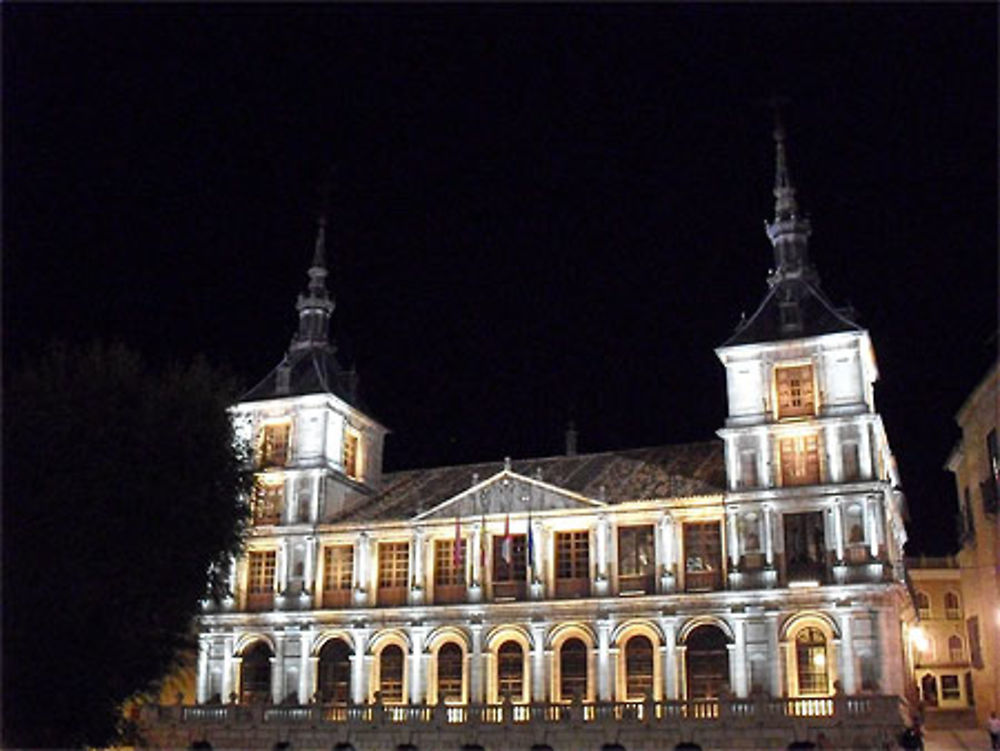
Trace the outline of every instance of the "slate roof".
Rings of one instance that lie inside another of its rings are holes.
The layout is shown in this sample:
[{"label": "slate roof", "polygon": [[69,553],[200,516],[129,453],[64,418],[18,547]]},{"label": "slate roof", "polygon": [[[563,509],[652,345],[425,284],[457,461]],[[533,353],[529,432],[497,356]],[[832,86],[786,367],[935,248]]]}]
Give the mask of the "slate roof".
[{"label": "slate roof", "polygon": [[[569,456],[557,456],[512,461],[511,471],[534,479],[539,471],[543,482],[612,504],[630,500],[676,497],[722,493],[725,486],[723,444],[720,440]],[[474,473],[481,482],[502,471],[504,463],[493,462],[401,471],[384,475],[382,492],[343,514],[336,522],[408,519],[437,505],[471,487]]]},{"label": "slate roof", "polygon": [[862,331],[862,327],[849,318],[847,311],[837,309],[816,285],[804,280],[797,281],[803,288],[799,297],[802,325],[801,329],[791,332],[782,330],[780,323],[779,294],[780,284],[771,288],[760,305],[750,318],[740,324],[732,336],[721,346],[728,346],[803,338],[846,331]]},{"label": "slate roof", "polygon": [[[330,346],[316,346],[290,350],[285,359],[257,384],[241,397],[242,402],[318,393],[331,393],[360,409],[356,396],[356,376],[353,371],[346,371],[337,360],[334,348]],[[288,389],[279,388],[279,373],[286,366],[288,370]]]}]

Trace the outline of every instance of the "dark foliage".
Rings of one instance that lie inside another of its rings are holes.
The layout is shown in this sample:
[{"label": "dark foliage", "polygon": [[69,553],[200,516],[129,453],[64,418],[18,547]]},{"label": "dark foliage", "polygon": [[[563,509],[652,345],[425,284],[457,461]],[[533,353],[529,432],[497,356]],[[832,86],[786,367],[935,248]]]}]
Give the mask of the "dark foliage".
[{"label": "dark foliage", "polygon": [[3,683],[4,739],[7,746],[61,748],[108,744],[118,733],[120,703],[140,692],[157,690],[157,681],[173,667],[180,651],[190,644],[190,623],[206,590],[206,571],[213,570],[213,590],[220,590],[227,556],[239,548],[246,511],[243,499],[249,479],[234,444],[226,407],[235,396],[232,382],[201,361],[156,372],[124,347],[95,344],[83,349],[54,345],[6,379],[4,424]]}]

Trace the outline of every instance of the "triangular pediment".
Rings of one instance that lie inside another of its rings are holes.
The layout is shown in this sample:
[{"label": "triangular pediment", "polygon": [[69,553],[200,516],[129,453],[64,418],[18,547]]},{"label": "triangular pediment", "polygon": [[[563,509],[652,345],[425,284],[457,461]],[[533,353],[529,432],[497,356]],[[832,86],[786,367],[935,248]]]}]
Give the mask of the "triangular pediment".
[{"label": "triangular pediment", "polygon": [[416,516],[414,520],[427,520],[459,517],[467,518],[500,514],[524,514],[555,510],[589,510],[606,506],[604,502],[506,469],[478,483]]}]

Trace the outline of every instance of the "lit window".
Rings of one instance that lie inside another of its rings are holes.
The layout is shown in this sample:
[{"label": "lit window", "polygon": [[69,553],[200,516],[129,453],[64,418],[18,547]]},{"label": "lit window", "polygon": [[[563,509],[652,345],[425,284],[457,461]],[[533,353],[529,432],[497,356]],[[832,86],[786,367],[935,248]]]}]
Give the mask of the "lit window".
[{"label": "lit window", "polygon": [[352,586],[354,555],[353,545],[333,545],[324,547],[323,603],[325,607],[342,607],[349,605]]},{"label": "lit window", "polygon": [[347,704],[351,699],[351,647],[341,639],[331,639],[325,643],[319,653],[318,678],[320,701],[325,704]]},{"label": "lit window", "polygon": [[276,551],[254,551],[249,554],[248,567],[248,610],[269,609],[273,605],[276,562]]},{"label": "lit window", "polygon": [[584,596],[589,595],[589,532],[585,531],[556,533],[556,595],[561,597]]},{"label": "lit window", "polygon": [[524,673],[523,650],[517,642],[509,640],[501,645],[498,651],[498,699],[508,698],[512,701],[522,701],[524,688]]},{"label": "lit window", "polygon": [[779,442],[781,475],[783,486],[798,486],[819,484],[820,478],[819,452],[818,448],[819,440],[816,434],[805,435],[782,438]]},{"label": "lit window", "polygon": [[957,675],[943,675],[940,677],[941,687],[941,696],[942,700],[959,700],[961,696],[959,684],[959,680]]},{"label": "lit window", "polygon": [[384,605],[396,605],[405,604],[407,591],[409,546],[408,542],[394,542],[392,543],[380,543],[379,548],[378,588],[378,603]]},{"label": "lit window", "polygon": [[342,457],[344,472],[348,477],[357,479],[358,475],[358,448],[359,442],[357,434],[349,430],[346,430],[344,436]]},{"label": "lit window", "polygon": [[284,481],[280,478],[270,478],[266,477],[256,477],[254,484],[254,489],[252,499],[252,520],[254,525],[273,525],[280,524],[284,505]]},{"label": "lit window", "polygon": [[812,626],[801,630],[796,637],[796,652],[799,695],[820,695],[829,693],[828,663],[826,645],[826,639],[821,630]]},{"label": "lit window", "polygon": [[775,381],[777,396],[777,415],[779,419],[810,416],[815,415],[815,407],[813,383],[813,369],[811,365],[775,367]]},{"label": "lit window", "polygon": [[560,675],[559,692],[561,701],[568,701],[578,696],[581,700],[587,700],[587,648],[582,640],[575,638],[571,638],[564,643],[560,651]]},{"label": "lit window", "polygon": [[648,693],[652,696],[653,684],[653,649],[652,644],[648,638],[638,634],[628,640],[625,647],[626,659],[626,694],[628,700],[637,700],[644,699]]},{"label": "lit window", "polygon": [[824,581],[826,572],[826,548],[823,513],[818,511],[783,515],[785,557],[786,561],[786,571],[789,581]]},{"label": "lit window", "polygon": [[264,424],[260,436],[258,450],[258,467],[262,468],[278,466],[283,466],[287,463],[290,431],[290,422]]},{"label": "lit window", "polygon": [[642,592],[649,593],[653,592],[654,556],[653,527],[648,525],[618,528],[618,567],[620,592]]},{"label": "lit window", "polygon": [[465,597],[466,580],[465,575],[465,560],[466,543],[465,539],[458,540],[458,550],[455,549],[456,541],[452,539],[435,540],[434,547],[434,597],[436,602],[442,603],[463,601]]},{"label": "lit window", "polygon": [[931,608],[929,596],[925,592],[919,591],[916,594],[916,603],[919,616],[922,620],[931,619]]},{"label": "lit window", "polygon": [[240,702],[244,704],[259,703],[265,703],[271,700],[271,663],[272,653],[270,648],[264,641],[257,641],[242,652],[240,666]]},{"label": "lit window", "polygon": [[721,588],[722,554],[721,531],[719,522],[699,522],[697,523],[684,523],[683,528],[685,566],[685,587],[687,591],[705,591]]},{"label": "lit window", "polygon": [[964,658],[963,642],[960,636],[954,635],[948,639],[949,659],[952,662],[962,662]]},{"label": "lit window", "polygon": [[437,694],[439,703],[461,703],[463,699],[463,671],[464,655],[459,645],[450,641],[439,649],[437,659]]},{"label": "lit window", "polygon": [[512,534],[510,547],[509,562],[504,557],[504,536],[498,535],[493,537],[492,579],[493,585],[493,595],[495,599],[524,599],[526,590],[527,563],[526,552],[526,536],[522,534]]},{"label": "lit window", "polygon": [[388,704],[400,704],[404,702],[403,685],[404,657],[402,649],[396,645],[389,645],[382,650],[379,659],[379,691],[382,702]]},{"label": "lit window", "polygon": [[959,598],[957,594],[949,591],[945,595],[945,604],[946,618],[949,620],[960,620],[962,616]]}]

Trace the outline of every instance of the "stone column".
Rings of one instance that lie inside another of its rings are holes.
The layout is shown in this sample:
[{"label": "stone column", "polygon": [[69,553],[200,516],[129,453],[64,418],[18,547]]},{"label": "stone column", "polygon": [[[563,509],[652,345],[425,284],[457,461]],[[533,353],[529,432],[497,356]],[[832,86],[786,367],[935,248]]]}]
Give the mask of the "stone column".
[{"label": "stone column", "polygon": [[688,699],[687,693],[686,676],[686,645],[676,645],[675,650],[676,655],[675,666],[677,678],[677,690],[678,698],[684,700]]},{"label": "stone column", "polygon": [[662,630],[664,634],[664,643],[661,650],[663,678],[663,697],[668,700],[676,700],[678,697],[676,668],[677,664],[676,649],[676,627],[673,619],[661,617],[660,621]]},{"label": "stone column", "polygon": [[368,590],[370,582],[369,570],[370,566],[370,538],[367,532],[358,533],[355,543],[353,580],[354,578],[354,588],[353,592],[355,604],[363,606],[369,604]]},{"label": "stone column", "polygon": [[208,666],[210,647],[210,637],[202,634],[199,639],[198,648],[197,677],[197,682],[196,701],[200,704],[206,702],[209,697],[209,666]]},{"label": "stone column", "polygon": [[838,613],[841,631],[841,638],[840,661],[839,667],[841,687],[847,695],[857,694],[857,681],[855,665],[855,654],[852,630],[852,618],[849,612]]},{"label": "stone column", "polygon": [[279,546],[276,555],[275,587],[277,595],[284,595],[288,587],[288,569],[289,547],[287,539],[283,538],[279,540]]},{"label": "stone column", "polygon": [[223,702],[228,702],[230,694],[236,690],[237,681],[235,679],[235,673],[238,669],[238,665],[234,666],[234,660],[238,659],[234,654],[234,640],[232,636],[226,636],[224,642],[224,655],[221,690]]},{"label": "stone column", "polygon": [[479,623],[471,623],[470,627],[472,638],[472,651],[469,663],[469,704],[485,704],[485,683],[484,679],[485,673],[485,663],[482,645],[483,625]]},{"label": "stone column", "polygon": [[659,540],[660,554],[660,573],[658,585],[660,591],[666,593],[672,592],[675,587],[675,577],[673,572],[674,560],[674,526],[672,517],[668,514],[664,514],[656,528],[656,533]]},{"label": "stone column", "polygon": [[472,525],[472,533],[470,543],[466,551],[467,556],[471,557],[472,581],[472,587],[481,587],[483,584],[483,576],[481,556],[480,552],[482,543],[482,539],[485,531],[481,522],[477,522]]},{"label": "stone column", "polygon": [[409,600],[411,604],[423,604],[426,583],[424,579],[425,543],[425,537],[423,528],[414,528],[410,543],[410,573]]},{"label": "stone column", "polygon": [[532,624],[531,628],[534,645],[532,665],[531,686],[531,697],[533,702],[544,702],[546,698],[545,658],[546,652],[544,640],[545,625],[537,624]]},{"label": "stone column", "polygon": [[317,589],[315,585],[316,564],[317,560],[318,550],[317,540],[315,536],[309,535],[305,539],[304,579],[303,584],[305,591],[309,594],[308,603],[309,607],[313,607],[316,601]]},{"label": "stone column", "polygon": [[275,654],[270,658],[271,670],[271,694],[273,703],[278,704],[283,700],[284,664],[284,635],[276,633],[274,637],[275,647]]},{"label": "stone column", "polygon": [[322,479],[323,477],[322,470],[316,472],[313,478],[313,489],[312,496],[310,500],[310,517],[309,521],[314,524],[319,522],[320,518],[320,500],[322,485]]},{"label": "stone column", "polygon": [[353,628],[352,633],[354,645],[354,653],[351,657],[351,669],[352,673],[351,684],[352,702],[356,704],[366,704],[368,693],[368,668],[367,649],[369,629],[365,628]]},{"label": "stone column", "polygon": [[739,562],[739,549],[736,508],[731,506],[726,508],[727,536],[727,546],[729,555],[730,567],[730,572],[736,572]]},{"label": "stone column", "polygon": [[838,564],[844,563],[844,531],[843,508],[843,499],[837,498],[834,503],[832,516],[834,529],[836,560]]},{"label": "stone column", "polygon": [[595,530],[596,564],[595,579],[593,585],[594,593],[597,597],[609,594],[609,543],[610,525],[607,515],[602,513],[599,517]]},{"label": "stone column", "polygon": [[298,694],[300,704],[309,703],[312,696],[316,690],[316,682],[318,657],[311,657],[311,647],[314,635],[312,629],[305,629],[300,634],[300,657]]},{"label": "stone column", "polygon": [[415,705],[423,703],[425,695],[425,689],[424,684],[425,680],[424,669],[425,663],[424,642],[426,627],[418,626],[410,629],[412,647],[411,664],[409,679],[410,703]]},{"label": "stone column", "polygon": [[737,697],[746,698],[749,694],[748,667],[748,660],[746,638],[746,621],[742,618],[736,618],[733,622],[735,637],[734,648],[730,655],[733,667],[732,674],[732,689]]},{"label": "stone column", "polygon": [[770,687],[770,693],[772,697],[783,697],[782,658],[779,636],[779,626],[778,613],[766,615],[768,638],[768,658],[771,666]]},{"label": "stone column", "polygon": [[769,569],[774,567],[774,546],[772,516],[772,507],[770,503],[764,503],[763,508],[764,536],[764,544],[766,565]]},{"label": "stone column", "polygon": [[610,701],[612,697],[611,685],[614,674],[611,663],[609,650],[610,646],[610,638],[611,622],[607,619],[597,621],[598,636],[597,671],[597,692],[599,701]]},{"label": "stone column", "polygon": [[866,516],[865,520],[869,543],[870,554],[873,559],[878,557],[881,540],[880,538],[878,521],[879,517],[878,511],[879,509],[877,496],[868,496],[863,506]]}]

